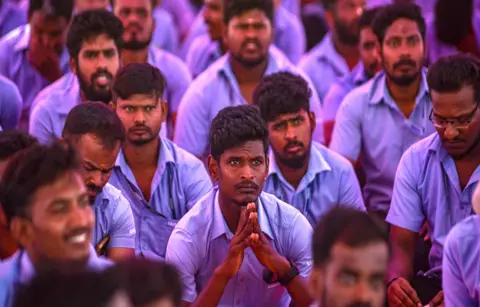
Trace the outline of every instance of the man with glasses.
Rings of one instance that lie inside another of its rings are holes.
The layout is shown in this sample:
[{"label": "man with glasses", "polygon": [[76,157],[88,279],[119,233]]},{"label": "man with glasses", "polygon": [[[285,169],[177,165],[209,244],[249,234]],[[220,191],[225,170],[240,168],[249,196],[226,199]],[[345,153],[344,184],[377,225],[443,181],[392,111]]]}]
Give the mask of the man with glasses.
[{"label": "man with glasses", "polygon": [[[458,54],[438,60],[430,67],[427,78],[430,91],[433,110],[430,115],[430,119],[436,128],[437,132],[412,146],[403,156],[397,171],[391,205],[387,220],[391,225],[390,239],[393,247],[393,255],[389,273],[388,299],[391,306],[412,306],[417,304],[436,306],[443,304],[443,295],[440,278],[445,238],[455,225],[473,213],[471,204],[473,192],[480,178],[480,116],[478,112],[480,97],[480,60],[464,54]],[[414,274],[412,267],[415,250],[415,242],[425,220],[428,224],[428,230],[432,243],[429,259],[430,271],[412,278]]]}]

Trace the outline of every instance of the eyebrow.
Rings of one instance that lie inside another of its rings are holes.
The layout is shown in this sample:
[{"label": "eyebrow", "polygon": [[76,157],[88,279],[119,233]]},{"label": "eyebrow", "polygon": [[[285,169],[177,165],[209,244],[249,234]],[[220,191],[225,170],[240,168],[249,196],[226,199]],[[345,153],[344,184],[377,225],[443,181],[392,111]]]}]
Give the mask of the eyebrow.
[{"label": "eyebrow", "polygon": [[108,171],[112,170],[115,166],[116,165],[112,165],[111,167],[106,168],[102,168],[96,165],[89,161],[85,160],[84,159],[84,163],[88,166],[97,170],[104,171]]}]

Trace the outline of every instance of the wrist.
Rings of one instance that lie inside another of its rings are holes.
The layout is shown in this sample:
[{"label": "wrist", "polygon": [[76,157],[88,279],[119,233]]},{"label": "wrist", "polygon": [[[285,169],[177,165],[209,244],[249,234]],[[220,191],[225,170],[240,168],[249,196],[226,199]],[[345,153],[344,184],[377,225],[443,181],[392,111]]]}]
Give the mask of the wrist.
[{"label": "wrist", "polygon": [[398,281],[399,277],[395,277],[391,279],[390,280],[387,284],[387,290],[397,279]]},{"label": "wrist", "polygon": [[280,256],[279,257],[279,261],[278,259],[277,265],[274,272],[276,273],[281,277],[287,274],[289,274],[288,273],[292,267],[291,263],[285,258]]}]

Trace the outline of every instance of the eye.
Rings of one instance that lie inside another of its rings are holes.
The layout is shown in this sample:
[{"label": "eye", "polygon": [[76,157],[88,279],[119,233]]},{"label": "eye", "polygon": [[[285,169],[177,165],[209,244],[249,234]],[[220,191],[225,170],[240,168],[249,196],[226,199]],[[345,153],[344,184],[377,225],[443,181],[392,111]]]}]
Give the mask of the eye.
[{"label": "eye", "polygon": [[233,159],[229,161],[229,164],[233,166],[238,166],[240,163],[240,161],[236,159]]},{"label": "eye", "polygon": [[255,166],[259,166],[263,163],[262,162],[260,159],[256,159],[252,161],[252,164]]},{"label": "eye", "polygon": [[144,108],[146,110],[144,111],[150,112],[156,109],[154,108],[156,107],[150,106],[148,106]]},{"label": "eye", "polygon": [[355,285],[356,282],[356,278],[354,274],[346,273],[342,273],[344,274],[341,274],[339,279],[340,283],[346,286],[351,286]]},{"label": "eye", "polygon": [[124,110],[127,112],[133,112],[134,110],[135,109],[130,106],[126,106],[125,108],[124,106]]},{"label": "eye", "polygon": [[67,204],[66,204],[62,202],[60,202],[53,204],[51,207],[51,212],[55,213],[53,214],[58,214],[66,212],[68,208]]}]

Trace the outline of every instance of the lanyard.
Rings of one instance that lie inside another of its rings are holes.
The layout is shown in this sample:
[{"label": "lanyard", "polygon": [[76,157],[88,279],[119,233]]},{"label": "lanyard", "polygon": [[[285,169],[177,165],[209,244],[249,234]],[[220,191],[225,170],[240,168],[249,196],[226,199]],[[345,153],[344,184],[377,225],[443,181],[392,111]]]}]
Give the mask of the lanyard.
[{"label": "lanyard", "polygon": [[[306,189],[306,198],[305,203],[302,214],[307,217],[310,213],[309,209],[310,209],[311,200],[313,192],[313,179],[308,185]],[[281,200],[285,201],[287,200],[283,200],[280,189],[279,184],[280,179],[279,178],[277,174],[277,177],[273,180],[274,188],[274,193],[277,198]]]}]

